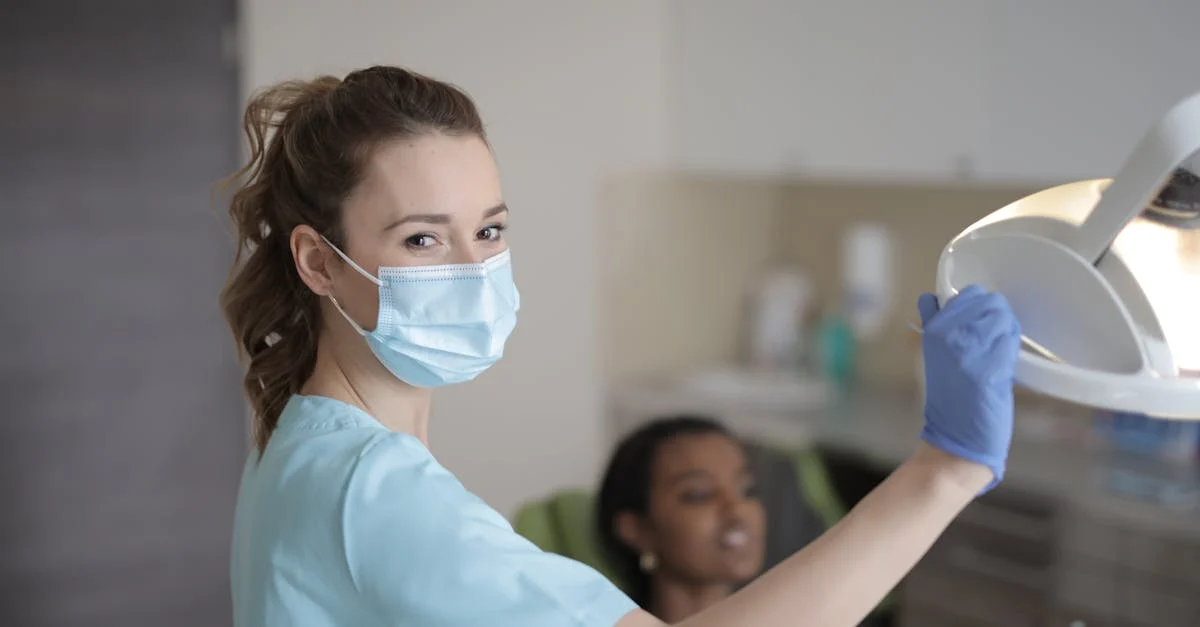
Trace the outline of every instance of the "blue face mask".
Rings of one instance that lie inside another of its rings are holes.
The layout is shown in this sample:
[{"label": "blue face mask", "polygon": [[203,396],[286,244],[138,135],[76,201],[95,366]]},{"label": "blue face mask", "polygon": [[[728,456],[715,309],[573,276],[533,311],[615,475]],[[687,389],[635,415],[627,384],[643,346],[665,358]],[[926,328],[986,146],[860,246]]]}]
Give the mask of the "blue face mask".
[{"label": "blue face mask", "polygon": [[519,308],[519,295],[513,280],[509,251],[505,251],[480,263],[406,267],[380,267],[378,278],[365,271],[334,245],[326,240],[332,249],[359,273],[379,286],[379,314],[374,330],[366,331],[346,314],[333,296],[330,300],[347,321],[364,337],[376,358],[397,378],[416,387],[434,387],[472,380],[500,359],[506,340],[514,329]]}]

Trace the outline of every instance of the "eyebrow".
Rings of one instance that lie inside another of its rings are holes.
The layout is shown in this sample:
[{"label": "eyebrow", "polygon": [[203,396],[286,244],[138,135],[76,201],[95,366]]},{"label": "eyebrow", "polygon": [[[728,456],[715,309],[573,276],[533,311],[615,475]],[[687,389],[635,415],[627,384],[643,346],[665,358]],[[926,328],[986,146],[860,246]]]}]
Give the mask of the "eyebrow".
[{"label": "eyebrow", "polygon": [[[441,224],[449,224],[452,217],[448,214],[411,214],[394,221],[385,226],[383,231],[386,232],[408,223]],[[482,218],[486,219],[509,211],[507,205],[503,202],[488,209],[483,213]]]},{"label": "eyebrow", "polygon": [[[669,483],[673,485],[687,481],[687,480],[701,478],[708,479],[713,477],[708,471],[700,469],[690,469],[671,476]],[[748,465],[740,467],[737,473],[740,477],[753,477],[753,474]]]},{"label": "eyebrow", "polygon": [[706,471],[696,469],[684,471],[674,475],[670,478],[669,485],[676,485],[686,483],[690,480],[697,479],[710,479],[711,475]]}]

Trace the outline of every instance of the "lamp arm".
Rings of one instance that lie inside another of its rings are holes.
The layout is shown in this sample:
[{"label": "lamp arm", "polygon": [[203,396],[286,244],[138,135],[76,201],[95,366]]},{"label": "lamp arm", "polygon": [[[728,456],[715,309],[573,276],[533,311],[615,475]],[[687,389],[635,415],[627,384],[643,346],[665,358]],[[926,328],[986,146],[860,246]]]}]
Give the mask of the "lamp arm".
[{"label": "lamp arm", "polygon": [[1154,125],[1148,130],[1106,190],[1086,221],[1080,226],[1075,239],[1070,245],[1073,250],[1093,264],[1098,263],[1119,233],[1155,199],[1183,163],[1200,152],[1200,92],[1175,105]]}]

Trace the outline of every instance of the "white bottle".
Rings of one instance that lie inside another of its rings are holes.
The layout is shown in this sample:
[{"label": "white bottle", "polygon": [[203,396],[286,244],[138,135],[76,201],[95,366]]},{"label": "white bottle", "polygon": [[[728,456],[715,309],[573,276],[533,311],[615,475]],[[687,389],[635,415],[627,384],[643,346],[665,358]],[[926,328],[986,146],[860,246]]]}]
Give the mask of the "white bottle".
[{"label": "white bottle", "polygon": [[847,316],[857,340],[872,340],[887,326],[893,302],[894,281],[893,272],[893,248],[891,235],[884,225],[870,223],[859,223],[846,232],[842,244],[842,271],[844,296]]},{"label": "white bottle", "polygon": [[803,346],[802,321],[811,297],[812,287],[808,277],[793,270],[781,268],[767,273],[759,284],[755,296],[750,343],[751,359],[757,367],[768,370],[777,371],[796,368]]}]

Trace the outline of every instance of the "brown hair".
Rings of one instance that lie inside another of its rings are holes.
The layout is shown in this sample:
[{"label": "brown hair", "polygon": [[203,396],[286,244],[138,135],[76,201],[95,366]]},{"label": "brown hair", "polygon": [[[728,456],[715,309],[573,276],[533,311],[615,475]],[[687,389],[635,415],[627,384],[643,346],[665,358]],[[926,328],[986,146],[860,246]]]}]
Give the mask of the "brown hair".
[{"label": "brown hair", "polygon": [[485,136],[482,121],[472,99],[456,87],[401,68],[377,66],[350,73],[343,79],[325,75],[314,80],[283,82],[256,93],[246,108],[243,125],[250,150],[248,162],[230,178],[238,183],[228,211],[236,230],[237,248],[232,270],[219,300],[247,366],[243,384],[255,414],[254,440],[262,453],[288,399],[300,389],[314,371],[321,320],[319,300],[300,279],[291,254],[289,239],[294,227],[307,224],[345,251],[341,217],[342,203],[359,182],[374,147],[387,140],[433,133]]}]

